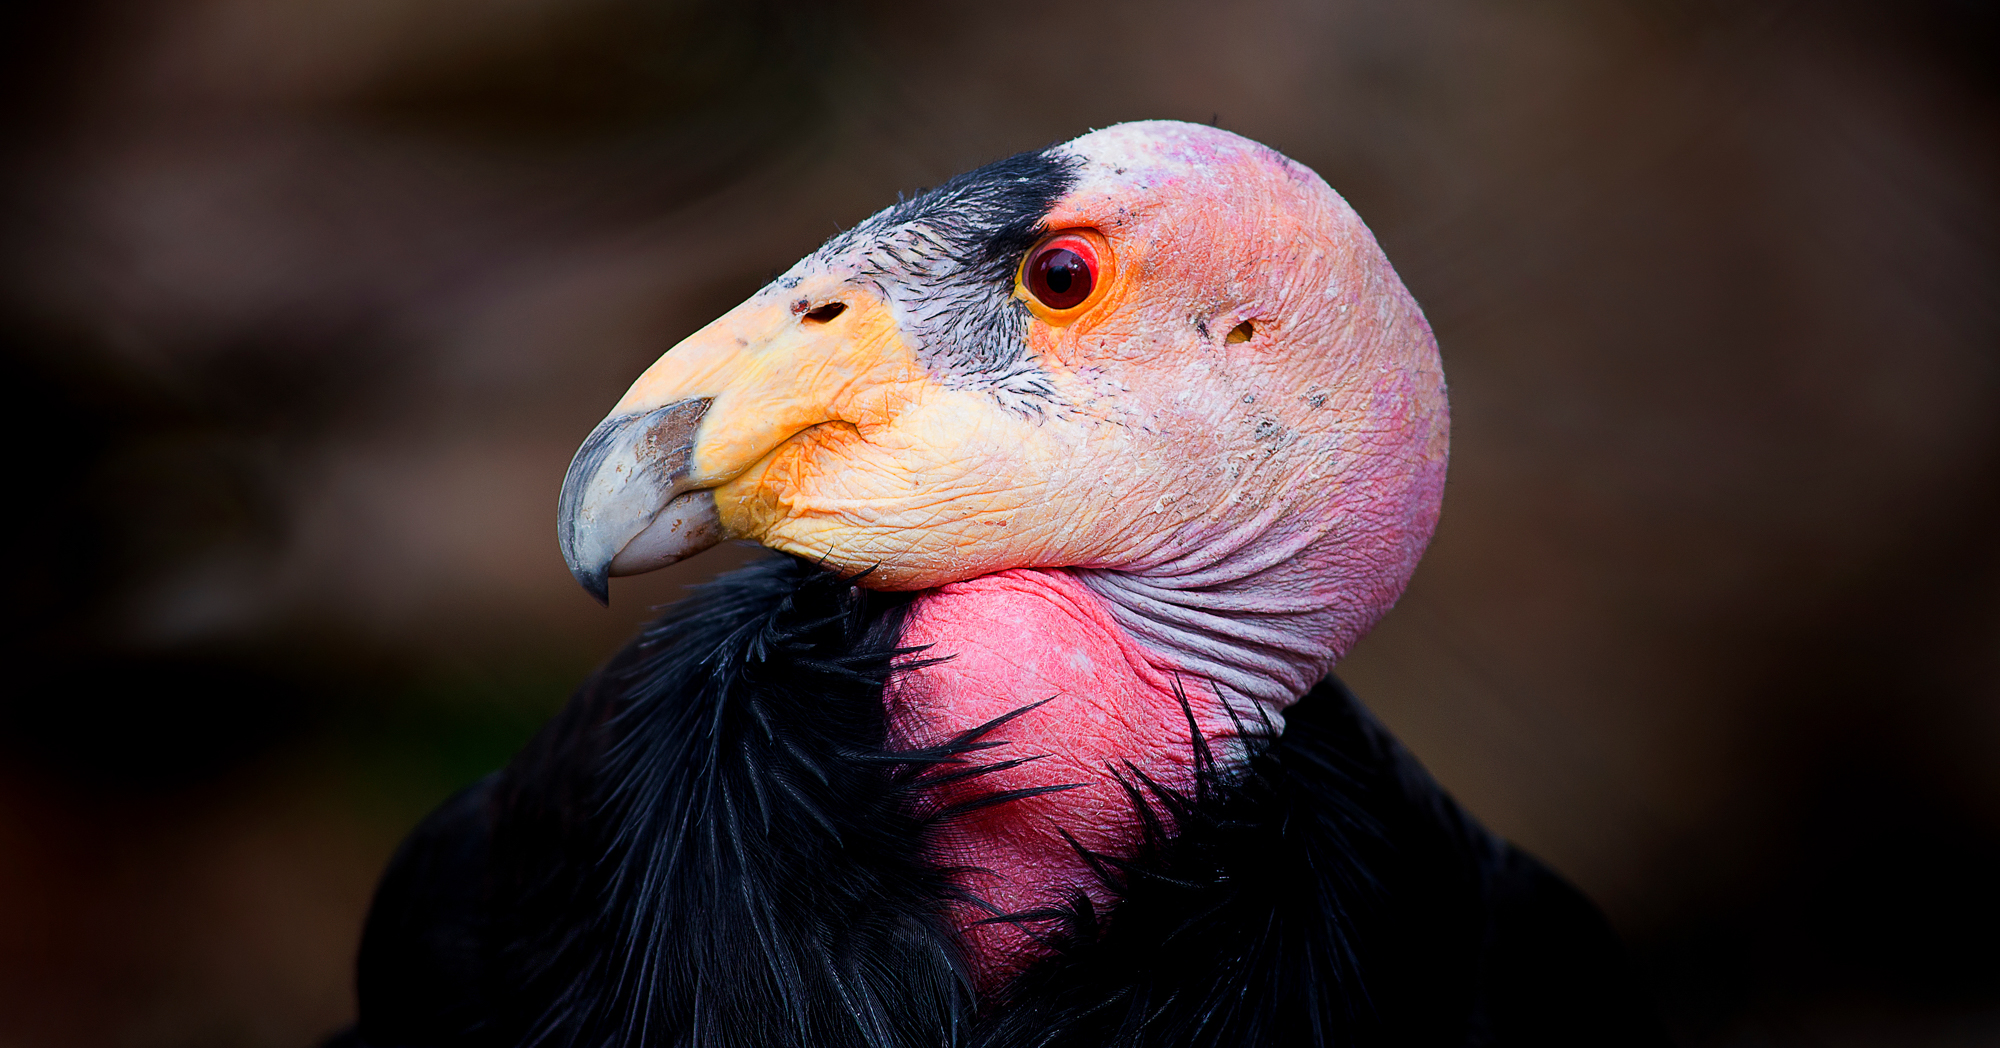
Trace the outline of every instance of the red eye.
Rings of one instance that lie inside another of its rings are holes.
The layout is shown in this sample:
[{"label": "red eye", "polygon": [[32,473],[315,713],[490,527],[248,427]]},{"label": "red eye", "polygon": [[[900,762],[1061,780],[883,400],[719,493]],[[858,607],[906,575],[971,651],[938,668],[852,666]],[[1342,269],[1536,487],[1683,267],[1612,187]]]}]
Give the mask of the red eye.
[{"label": "red eye", "polygon": [[1096,284],[1096,252],[1088,242],[1077,236],[1059,236],[1043,243],[1032,251],[1024,267],[1023,281],[1028,291],[1045,306],[1053,310],[1068,310],[1087,300]]}]

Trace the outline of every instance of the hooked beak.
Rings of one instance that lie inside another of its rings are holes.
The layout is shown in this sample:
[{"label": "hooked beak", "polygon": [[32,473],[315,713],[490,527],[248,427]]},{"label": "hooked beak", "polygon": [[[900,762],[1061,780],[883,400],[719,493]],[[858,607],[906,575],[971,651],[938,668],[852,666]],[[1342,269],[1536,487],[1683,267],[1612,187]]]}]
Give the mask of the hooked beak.
[{"label": "hooked beak", "polygon": [[717,544],[724,536],[712,493],[705,489],[694,490],[690,480],[696,430],[714,402],[709,397],[677,401],[647,412],[616,414],[600,423],[580,447],[567,471],[559,501],[559,544],[572,575],[598,602],[608,604],[608,576],[641,573],[666,566]]},{"label": "hooked beak", "polygon": [[750,470],[792,437],[850,411],[855,390],[881,387],[885,374],[911,375],[911,358],[889,309],[878,296],[824,275],[787,288],[775,283],[671,349],[648,369],[583,443],[567,470],[559,503],[558,533],[562,553],[574,578],[600,602],[608,602],[608,577],[642,573],[685,559],[730,537],[756,537],[726,523],[730,505],[718,506],[716,490]]}]

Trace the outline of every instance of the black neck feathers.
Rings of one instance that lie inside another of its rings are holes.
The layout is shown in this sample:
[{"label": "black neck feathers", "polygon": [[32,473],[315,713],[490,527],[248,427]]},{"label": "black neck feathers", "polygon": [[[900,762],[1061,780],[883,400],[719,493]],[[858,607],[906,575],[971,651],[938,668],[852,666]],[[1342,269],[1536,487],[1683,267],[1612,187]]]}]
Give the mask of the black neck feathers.
[{"label": "black neck feathers", "polygon": [[1128,793],[1147,842],[1138,856],[1088,856],[1118,903],[1100,914],[1081,895],[1041,913],[994,915],[1035,928],[1051,952],[990,1000],[974,999],[949,914],[966,899],[936,846],[954,818],[1013,797],[999,793],[947,810],[928,801],[932,784],[980,775],[980,757],[1008,717],[918,752],[888,750],[882,688],[900,660],[939,656],[896,648],[903,604],[786,557],[734,573],[669,611],[587,685],[510,766],[448,802],[406,841],[382,884],[365,933],[359,973],[361,1045],[496,1048],[1067,1046],[1632,1043],[1645,1040],[1609,929],[1573,889],[1471,823],[1337,682],[1327,681],[1293,709],[1284,736],[1257,749],[1248,768],[1222,775],[1208,761],[1191,796],[1127,774]]}]

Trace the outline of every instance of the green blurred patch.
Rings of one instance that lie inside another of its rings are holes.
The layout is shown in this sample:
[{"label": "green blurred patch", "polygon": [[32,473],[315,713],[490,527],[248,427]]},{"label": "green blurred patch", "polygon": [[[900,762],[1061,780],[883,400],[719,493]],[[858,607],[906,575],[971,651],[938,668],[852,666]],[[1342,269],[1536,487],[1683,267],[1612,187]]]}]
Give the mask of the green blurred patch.
[{"label": "green blurred patch", "polygon": [[544,655],[498,661],[491,665],[436,667],[334,707],[324,740],[359,813],[370,822],[401,832],[452,794],[503,766],[565,702],[572,691],[589,675],[591,667],[568,657]]}]

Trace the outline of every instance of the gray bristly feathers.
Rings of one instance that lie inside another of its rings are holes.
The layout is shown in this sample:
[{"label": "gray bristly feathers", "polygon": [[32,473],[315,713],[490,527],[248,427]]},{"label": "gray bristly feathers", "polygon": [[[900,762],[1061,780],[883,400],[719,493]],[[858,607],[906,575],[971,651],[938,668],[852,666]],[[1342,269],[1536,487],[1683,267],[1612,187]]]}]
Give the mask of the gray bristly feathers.
[{"label": "gray bristly feathers", "polygon": [[1051,207],[1074,185],[1079,159],[1052,149],[1021,153],[960,176],[889,207],[833,238],[794,269],[852,270],[851,280],[871,288],[890,304],[906,332],[916,340],[919,362],[944,386],[988,391],[1004,408],[1035,417],[1062,404],[1045,371],[1027,354],[1026,335],[1031,313],[1013,292],[1020,259],[1045,232],[1044,220]]}]

